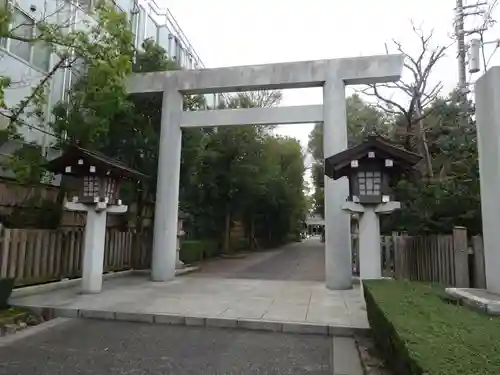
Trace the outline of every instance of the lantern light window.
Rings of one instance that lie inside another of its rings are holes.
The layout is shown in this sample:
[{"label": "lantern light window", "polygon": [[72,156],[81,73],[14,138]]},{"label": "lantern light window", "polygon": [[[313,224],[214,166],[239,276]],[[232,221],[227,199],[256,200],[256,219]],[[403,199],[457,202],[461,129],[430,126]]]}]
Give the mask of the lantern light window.
[{"label": "lantern light window", "polygon": [[99,180],[97,176],[84,176],[83,179],[83,195],[87,197],[93,197],[97,195],[99,191]]},{"label": "lantern light window", "polygon": [[380,171],[360,171],[357,175],[358,178],[359,192],[360,195],[369,196],[377,196],[381,194],[381,188],[382,176]]}]

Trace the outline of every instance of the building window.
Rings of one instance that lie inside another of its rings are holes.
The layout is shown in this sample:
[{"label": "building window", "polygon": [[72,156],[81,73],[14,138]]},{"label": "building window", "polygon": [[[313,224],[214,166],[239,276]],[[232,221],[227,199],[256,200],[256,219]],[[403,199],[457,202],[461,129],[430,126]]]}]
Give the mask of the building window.
[{"label": "building window", "polygon": [[168,38],[169,38],[169,43],[168,54],[170,59],[174,59],[175,61],[176,55],[176,47],[175,36],[172,34],[170,34]]},{"label": "building window", "polygon": [[33,65],[35,67],[44,71],[48,71],[50,66],[51,48],[49,44],[43,41],[38,41],[34,42],[25,40],[30,40],[37,37],[37,32],[35,21],[30,17],[15,7],[13,14],[11,29],[12,37],[3,44],[10,52]]},{"label": "building window", "polygon": [[[35,25],[34,20],[23,13],[16,8],[13,13],[12,20],[12,26],[11,32],[13,36],[18,38],[29,39],[33,38]],[[27,61],[31,60],[32,43],[12,38],[10,42],[9,50],[16,55],[21,58]]]},{"label": "building window", "polygon": [[139,9],[134,6],[135,8],[131,11],[130,16],[131,29],[134,36],[134,46],[139,49],[139,42],[138,38],[139,34]]},{"label": "building window", "polygon": [[175,43],[175,52],[174,57],[180,68],[181,66],[181,55],[182,57],[181,50],[182,48],[179,39],[176,37],[174,37]]},{"label": "building window", "polygon": [[156,23],[151,17],[152,16],[148,16],[146,19],[146,32],[145,39],[150,39],[154,41],[155,42],[157,42],[158,38],[158,27]]}]

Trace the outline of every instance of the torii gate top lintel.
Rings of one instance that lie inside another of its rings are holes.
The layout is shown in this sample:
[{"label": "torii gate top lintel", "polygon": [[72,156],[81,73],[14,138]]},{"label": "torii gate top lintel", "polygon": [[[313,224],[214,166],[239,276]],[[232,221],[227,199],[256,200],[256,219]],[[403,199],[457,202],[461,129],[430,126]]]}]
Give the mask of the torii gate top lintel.
[{"label": "torii gate top lintel", "polygon": [[401,75],[404,59],[401,54],[383,55],[321,60],[266,64],[193,70],[184,70],[133,74],[128,81],[127,86],[129,93],[144,93],[163,92],[166,87],[175,88],[182,93],[196,94],[217,93],[271,89],[282,89],[316,87],[322,86],[328,77],[335,77],[341,80],[347,85],[380,83],[398,81]]}]

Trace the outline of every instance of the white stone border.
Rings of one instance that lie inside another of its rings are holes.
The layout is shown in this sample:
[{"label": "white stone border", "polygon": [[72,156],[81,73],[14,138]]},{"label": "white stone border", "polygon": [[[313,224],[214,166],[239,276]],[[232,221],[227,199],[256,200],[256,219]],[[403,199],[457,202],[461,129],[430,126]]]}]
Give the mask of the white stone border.
[{"label": "white stone border", "polygon": [[78,318],[133,322],[203,327],[220,328],[227,328],[287,333],[308,334],[331,336],[353,337],[355,335],[365,335],[369,334],[369,328],[316,323],[245,319],[240,319],[216,317],[189,316],[170,314],[150,313],[119,312],[107,310],[99,310],[68,308],[38,307],[22,306],[42,315],[55,318]]},{"label": "white stone border", "polygon": [[480,311],[490,315],[500,316],[500,303],[498,302],[477,296],[472,293],[466,288],[446,288],[445,292],[452,297],[458,299],[468,306],[472,308]]},{"label": "white stone border", "polygon": [[[67,279],[38,285],[16,288],[12,291],[10,298],[19,298],[42,293],[63,289],[78,287],[81,283],[82,278],[77,278],[73,279]],[[149,274],[151,270],[136,270],[132,269],[118,272],[110,272],[103,275],[103,279],[106,280],[138,274]],[[200,268],[198,266],[194,266],[176,270],[176,276],[178,276],[196,271]]]}]

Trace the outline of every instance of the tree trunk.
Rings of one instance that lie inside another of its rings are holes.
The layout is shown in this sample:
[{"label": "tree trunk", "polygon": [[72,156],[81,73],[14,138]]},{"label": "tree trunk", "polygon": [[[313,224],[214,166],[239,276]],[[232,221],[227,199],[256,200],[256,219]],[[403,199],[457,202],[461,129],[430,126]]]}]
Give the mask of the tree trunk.
[{"label": "tree trunk", "polygon": [[139,268],[146,265],[139,264],[142,257],[141,250],[142,244],[145,238],[143,234],[143,219],[142,215],[144,210],[145,202],[145,198],[144,194],[143,183],[141,182],[136,188],[136,204],[135,227],[134,241],[133,248],[133,255],[132,260],[134,268]]},{"label": "tree trunk", "polygon": [[225,220],[224,229],[223,251],[226,254],[230,252],[230,244],[231,218],[231,214],[229,206],[226,210]]},{"label": "tree trunk", "polygon": [[422,114],[422,108],[420,99],[417,99],[416,110],[415,114],[418,119],[414,133],[416,136],[418,153],[422,156],[424,165],[425,175],[426,177],[431,178],[433,177],[433,173],[432,162],[429,151],[426,138],[425,131],[424,122]]},{"label": "tree trunk", "polygon": [[256,242],[255,235],[255,219],[253,214],[251,215],[250,226],[250,241],[251,249],[255,249],[257,244]]}]

